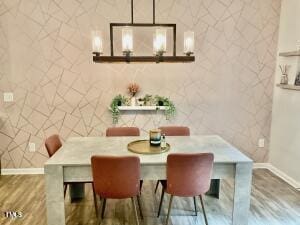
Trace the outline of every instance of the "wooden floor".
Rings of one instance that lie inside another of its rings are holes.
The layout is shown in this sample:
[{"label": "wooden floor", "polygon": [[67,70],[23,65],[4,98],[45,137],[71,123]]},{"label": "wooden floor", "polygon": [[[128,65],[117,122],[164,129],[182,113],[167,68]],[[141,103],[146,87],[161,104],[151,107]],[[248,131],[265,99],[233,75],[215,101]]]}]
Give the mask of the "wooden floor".
[{"label": "wooden floor", "polygon": [[[300,225],[300,193],[278,178],[266,170],[261,169],[254,172],[251,205],[251,213],[249,221],[249,225]],[[2,176],[0,180],[0,225],[16,224],[29,225],[41,225],[46,224],[46,216],[44,186],[44,177],[41,175],[19,175],[17,176]],[[206,197],[205,201],[209,223],[211,225],[229,225],[231,220],[231,216],[233,189],[233,183],[231,180],[222,182],[220,200],[210,197]],[[79,203],[70,203],[68,196],[65,201],[66,209],[67,225],[73,225],[96,224],[96,220],[91,189],[88,183],[86,186],[87,190],[85,200]],[[164,224],[168,201],[168,198],[165,199],[161,217],[158,219],[156,216],[159,200],[159,193],[154,194],[155,182],[146,182],[143,188],[142,195],[143,210],[145,217],[141,224],[158,225]],[[198,213],[198,216],[194,216],[192,199],[186,198],[175,198],[170,225],[204,225],[202,213]],[[107,208],[103,225],[128,225],[135,224],[133,219],[130,200],[116,201],[118,200],[109,200],[107,204]],[[23,213],[23,217],[18,219],[10,219],[4,217],[4,211],[19,211]]]}]

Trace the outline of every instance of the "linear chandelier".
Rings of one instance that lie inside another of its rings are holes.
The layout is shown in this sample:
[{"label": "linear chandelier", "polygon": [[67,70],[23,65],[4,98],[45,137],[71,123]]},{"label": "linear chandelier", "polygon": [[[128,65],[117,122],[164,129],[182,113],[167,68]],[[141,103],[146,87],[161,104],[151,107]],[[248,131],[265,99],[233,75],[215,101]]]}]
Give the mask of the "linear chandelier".
[{"label": "linear chandelier", "polygon": [[[158,23],[155,22],[155,0],[153,0],[153,23],[134,23],[133,18],[133,0],[131,0],[131,23],[110,23],[110,56],[103,56],[103,38],[100,31],[93,31],[92,34],[93,61],[97,63],[112,63],[123,62],[127,63],[134,62],[153,62],[157,63],[162,62],[174,63],[185,62],[191,62],[195,61],[194,52],[194,32],[190,31],[184,32],[184,41],[183,46],[185,55],[179,56],[176,55],[176,24],[172,24]],[[156,29],[153,35],[153,55],[149,56],[135,56],[133,49],[133,31],[132,27],[155,27]],[[122,49],[123,55],[119,56],[114,55],[114,45],[113,40],[115,27],[122,27]],[[172,28],[173,34],[173,52],[172,56],[165,56],[167,43],[167,28]]]}]

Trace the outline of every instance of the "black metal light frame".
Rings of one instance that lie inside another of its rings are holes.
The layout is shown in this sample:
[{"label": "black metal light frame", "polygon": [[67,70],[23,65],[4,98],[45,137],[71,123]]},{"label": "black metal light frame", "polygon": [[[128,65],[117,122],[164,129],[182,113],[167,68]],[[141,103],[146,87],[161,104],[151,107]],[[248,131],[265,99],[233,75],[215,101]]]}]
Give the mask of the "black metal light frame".
[{"label": "black metal light frame", "polygon": [[[111,56],[101,56],[100,53],[94,52],[93,61],[97,63],[107,63],[128,62],[126,63],[135,62],[157,62],[155,63],[164,62],[172,63],[185,62],[191,62],[195,61],[195,57],[190,55],[180,56],[176,56],[176,24],[169,24],[155,23],[155,0],[153,0],[153,23],[133,23],[133,0],[131,0],[131,23],[110,23],[110,46]],[[113,37],[114,27],[167,27],[172,28],[173,32],[173,56],[165,56],[161,55],[149,56],[132,56],[129,54],[122,56],[114,56],[114,50]]]}]

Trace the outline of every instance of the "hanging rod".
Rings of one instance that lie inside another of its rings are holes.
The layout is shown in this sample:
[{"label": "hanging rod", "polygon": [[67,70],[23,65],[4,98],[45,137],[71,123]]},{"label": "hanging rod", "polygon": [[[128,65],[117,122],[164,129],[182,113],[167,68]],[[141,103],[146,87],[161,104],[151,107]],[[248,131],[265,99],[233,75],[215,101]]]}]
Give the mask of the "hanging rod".
[{"label": "hanging rod", "polygon": [[[134,9],[133,4],[133,0],[131,0],[131,24],[135,23],[134,22],[134,11],[133,13]],[[155,13],[156,15],[155,8],[155,0],[153,0],[153,24],[155,24]]]}]

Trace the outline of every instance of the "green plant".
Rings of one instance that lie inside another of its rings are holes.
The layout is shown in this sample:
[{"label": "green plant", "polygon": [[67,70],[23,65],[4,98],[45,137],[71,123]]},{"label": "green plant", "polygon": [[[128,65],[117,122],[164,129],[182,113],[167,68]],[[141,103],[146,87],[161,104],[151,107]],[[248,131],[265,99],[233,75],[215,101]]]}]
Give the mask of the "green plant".
[{"label": "green plant", "polygon": [[173,116],[175,115],[176,111],[175,105],[174,104],[169,98],[156,95],[155,98],[156,105],[159,106],[159,102],[162,102],[162,105],[166,107],[165,113],[166,117],[167,121],[168,120]]},{"label": "green plant", "polygon": [[120,93],[119,95],[115,96],[112,100],[112,101],[110,105],[110,110],[112,114],[113,123],[115,124],[118,123],[119,115],[120,115],[120,111],[118,107],[119,106],[123,105],[128,101],[126,97],[121,95]]}]

